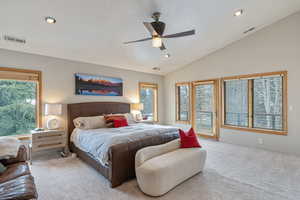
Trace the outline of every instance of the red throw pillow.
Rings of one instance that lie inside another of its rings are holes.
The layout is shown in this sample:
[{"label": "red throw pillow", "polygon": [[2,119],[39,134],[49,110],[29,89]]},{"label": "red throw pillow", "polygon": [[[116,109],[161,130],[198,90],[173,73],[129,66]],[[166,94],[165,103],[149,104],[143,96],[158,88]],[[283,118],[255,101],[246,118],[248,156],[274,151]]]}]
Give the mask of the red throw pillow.
[{"label": "red throw pillow", "polygon": [[121,127],[128,126],[127,120],[125,119],[115,119],[113,120],[114,128],[118,128]]},{"label": "red throw pillow", "polygon": [[114,127],[114,120],[124,119],[126,120],[125,116],[123,115],[105,115],[104,118],[106,122],[106,126],[110,128]]},{"label": "red throw pillow", "polygon": [[179,148],[194,148],[196,147],[201,148],[201,146],[198,141],[197,137],[192,127],[188,132],[184,132],[183,130],[179,129],[180,140],[181,142],[181,147]]}]

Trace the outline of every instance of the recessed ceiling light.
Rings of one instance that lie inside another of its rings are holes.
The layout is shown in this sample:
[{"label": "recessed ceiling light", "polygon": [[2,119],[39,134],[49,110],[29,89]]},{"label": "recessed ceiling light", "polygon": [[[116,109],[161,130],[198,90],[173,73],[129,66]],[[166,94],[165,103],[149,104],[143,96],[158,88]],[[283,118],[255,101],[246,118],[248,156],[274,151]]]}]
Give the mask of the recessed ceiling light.
[{"label": "recessed ceiling light", "polygon": [[237,17],[242,15],[244,11],[242,10],[244,9],[239,9],[241,10],[237,10],[234,14],[234,16],[236,16]]},{"label": "recessed ceiling light", "polygon": [[168,58],[170,57],[170,54],[165,54],[165,57]]},{"label": "recessed ceiling light", "polygon": [[56,19],[53,17],[47,16],[49,17],[45,17],[45,21],[49,24],[53,24],[56,23]]}]

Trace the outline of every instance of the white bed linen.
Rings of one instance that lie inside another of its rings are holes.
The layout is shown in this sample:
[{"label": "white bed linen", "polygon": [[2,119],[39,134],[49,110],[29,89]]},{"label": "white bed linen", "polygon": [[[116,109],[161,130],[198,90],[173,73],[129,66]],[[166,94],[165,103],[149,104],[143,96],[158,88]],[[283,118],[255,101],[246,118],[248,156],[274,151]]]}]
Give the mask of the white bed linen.
[{"label": "white bed linen", "polygon": [[85,130],[81,129],[75,128],[71,136],[71,142],[73,142],[76,147],[82,150],[91,154],[104,165],[107,165],[108,161],[108,152],[109,148],[113,145],[131,141],[135,141],[145,137],[163,134],[174,134],[178,133],[178,128],[174,127],[158,125],[154,125],[139,123],[135,124],[132,124],[128,126],[119,128],[105,128]]}]

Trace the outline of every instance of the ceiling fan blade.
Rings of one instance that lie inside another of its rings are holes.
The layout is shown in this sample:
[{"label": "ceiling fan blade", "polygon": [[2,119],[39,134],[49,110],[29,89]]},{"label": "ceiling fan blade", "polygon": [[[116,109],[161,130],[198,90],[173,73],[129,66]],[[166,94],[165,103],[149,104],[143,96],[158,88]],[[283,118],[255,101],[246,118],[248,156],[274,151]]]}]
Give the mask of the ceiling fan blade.
[{"label": "ceiling fan blade", "polygon": [[189,31],[182,32],[174,34],[173,34],[162,36],[162,38],[170,38],[183,37],[193,35],[195,34],[195,30],[191,30]]},{"label": "ceiling fan blade", "polygon": [[153,38],[146,38],[144,39],[136,40],[134,41],[124,42],[124,44],[127,44],[139,42],[150,40]]},{"label": "ceiling fan blade", "polygon": [[159,35],[158,34],[155,30],[151,24],[152,23],[144,22],[143,23],[144,25],[149,32],[150,32],[151,36],[155,35]]},{"label": "ceiling fan blade", "polygon": [[163,42],[162,45],[160,48],[161,51],[166,50],[166,48]]}]

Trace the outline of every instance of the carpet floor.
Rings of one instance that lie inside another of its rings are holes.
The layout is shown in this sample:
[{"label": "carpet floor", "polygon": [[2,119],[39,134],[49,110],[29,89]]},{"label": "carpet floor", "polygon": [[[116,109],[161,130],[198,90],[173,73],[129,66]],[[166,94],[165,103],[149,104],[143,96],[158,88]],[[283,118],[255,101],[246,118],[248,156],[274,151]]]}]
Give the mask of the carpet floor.
[{"label": "carpet floor", "polygon": [[140,199],[177,200],[276,200],[300,200],[300,157],[234,145],[206,140],[201,140],[204,147],[208,153],[207,161],[203,172],[193,177],[175,188],[162,197],[154,198],[144,195],[139,189],[136,180],[129,181],[116,188],[111,189],[106,179],[93,169],[77,158],[61,158],[54,153],[36,157],[32,166],[32,171],[35,178],[39,196],[39,200],[136,200]]}]

